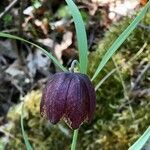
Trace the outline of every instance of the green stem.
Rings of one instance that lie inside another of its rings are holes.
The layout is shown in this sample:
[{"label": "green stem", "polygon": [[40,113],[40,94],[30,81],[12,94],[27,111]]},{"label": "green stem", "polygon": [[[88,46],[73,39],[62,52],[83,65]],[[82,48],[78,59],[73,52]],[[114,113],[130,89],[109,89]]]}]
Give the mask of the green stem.
[{"label": "green stem", "polygon": [[77,130],[74,130],[72,143],[71,148],[71,150],[76,150],[77,141],[78,133],[79,129],[75,129]]}]

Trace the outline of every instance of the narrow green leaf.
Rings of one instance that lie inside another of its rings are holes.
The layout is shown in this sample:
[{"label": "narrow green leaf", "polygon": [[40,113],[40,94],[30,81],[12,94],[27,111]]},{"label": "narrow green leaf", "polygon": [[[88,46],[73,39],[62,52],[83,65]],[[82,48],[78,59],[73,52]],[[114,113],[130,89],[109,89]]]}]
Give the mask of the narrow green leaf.
[{"label": "narrow green leaf", "polygon": [[73,1],[74,0],[66,0],[66,2],[71,12],[75,25],[76,32],[77,36],[78,47],[79,51],[79,61],[80,71],[81,73],[85,73],[85,75],[87,71],[88,59],[87,55],[88,55],[87,37],[85,29],[84,23],[78,8],[77,7]]},{"label": "narrow green leaf", "polygon": [[150,137],[150,127],[148,127],[148,128],[140,138],[128,149],[130,150],[141,150]]},{"label": "narrow green leaf", "polygon": [[31,145],[30,142],[29,142],[26,134],[24,128],[23,118],[24,114],[23,115],[24,104],[22,104],[21,118],[21,128],[23,137],[27,150],[33,150]]},{"label": "narrow green leaf", "polygon": [[0,37],[2,37],[14,39],[22,41],[32,45],[38,48],[39,49],[48,57],[59,67],[60,67],[61,70],[66,71],[68,70],[63,66],[61,64],[52,54],[48,52],[44,49],[36,44],[26,40],[17,36],[5,33],[1,32],[0,33]]},{"label": "narrow green leaf", "polygon": [[148,9],[150,6],[150,1],[149,1],[137,16],[133,21],[124,31],[116,40],[108,50],[103,57],[95,73],[92,78],[92,82],[94,80],[103,68],[108,61],[116,51],[127,38],[136,27],[138,24],[142,19],[145,15],[148,10]]}]

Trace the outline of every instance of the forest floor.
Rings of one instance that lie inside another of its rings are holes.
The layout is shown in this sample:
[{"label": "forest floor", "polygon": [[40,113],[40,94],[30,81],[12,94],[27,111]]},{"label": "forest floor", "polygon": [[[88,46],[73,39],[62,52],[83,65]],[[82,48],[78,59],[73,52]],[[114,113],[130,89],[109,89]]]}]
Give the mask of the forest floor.
[{"label": "forest floor", "polygon": [[[69,67],[73,59],[78,58],[78,54],[76,46],[75,37],[75,32],[73,23],[69,12],[64,0],[61,3],[57,0],[50,2],[48,0],[44,1],[24,1],[20,2],[16,0],[12,1],[1,1],[0,12],[0,31],[16,35],[22,37],[39,45],[52,53],[64,66]],[[41,88],[41,85],[45,82],[45,78],[51,73],[53,74],[57,69],[55,65],[39,50],[32,46],[22,42],[14,40],[1,38],[0,41],[0,72],[1,70],[0,79],[0,117],[7,113],[9,107],[17,103],[18,103],[19,97],[23,96],[29,91],[36,89]],[[101,0],[99,3],[97,0],[85,1],[87,2],[78,1],[77,4],[81,11],[81,13],[85,22],[88,36],[89,51],[94,51],[97,45],[111,24],[119,20],[124,16],[134,14],[139,7],[139,2],[136,0],[132,1],[110,0],[112,1]]]}]

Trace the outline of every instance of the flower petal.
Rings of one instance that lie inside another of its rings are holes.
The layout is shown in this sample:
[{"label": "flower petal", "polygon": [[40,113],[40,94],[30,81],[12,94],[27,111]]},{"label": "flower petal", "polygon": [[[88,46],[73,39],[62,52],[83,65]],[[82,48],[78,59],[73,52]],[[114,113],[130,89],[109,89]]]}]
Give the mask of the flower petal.
[{"label": "flower petal", "polygon": [[76,75],[74,75],[74,77],[71,82],[69,88],[67,96],[66,108],[65,113],[65,120],[70,127],[74,129],[79,128],[80,126],[84,121],[87,117],[87,105],[88,107],[87,101],[88,103],[87,98],[88,98],[84,90],[85,90],[82,84],[81,83],[80,78]]},{"label": "flower petal", "polygon": [[68,77],[68,73],[62,74],[63,73],[59,73],[55,74],[51,80],[53,81],[49,83],[48,83],[45,88],[44,93],[43,99],[45,104],[43,108],[46,108],[46,111],[47,117],[50,121],[51,123],[55,124],[60,120],[63,115],[65,108],[66,98],[69,85],[70,81],[70,79]]},{"label": "flower petal", "polygon": [[47,83],[43,92],[40,109],[41,111],[41,115],[50,120],[51,123],[56,124],[63,116],[63,118],[71,128],[75,129],[80,127],[81,124],[85,121],[86,121],[90,122],[93,116],[94,111],[95,109],[96,97],[94,87],[93,87],[91,82],[87,76],[83,74],[79,73],[72,73],[68,72],[66,73],[62,72],[64,73],[57,73],[50,78]]},{"label": "flower petal", "polygon": [[48,119],[48,118],[46,110],[46,94],[48,86],[53,80],[53,79],[51,76],[48,80],[48,82],[43,90],[43,92],[40,105],[40,110],[41,116],[47,119]]},{"label": "flower petal", "polygon": [[79,75],[82,79],[83,82],[84,80],[84,84],[85,84],[88,91],[87,94],[88,94],[89,102],[88,117],[88,122],[92,122],[91,121],[93,117],[93,115],[96,105],[96,96],[94,87],[91,82],[89,78],[87,78],[89,77],[83,74],[79,74]]}]

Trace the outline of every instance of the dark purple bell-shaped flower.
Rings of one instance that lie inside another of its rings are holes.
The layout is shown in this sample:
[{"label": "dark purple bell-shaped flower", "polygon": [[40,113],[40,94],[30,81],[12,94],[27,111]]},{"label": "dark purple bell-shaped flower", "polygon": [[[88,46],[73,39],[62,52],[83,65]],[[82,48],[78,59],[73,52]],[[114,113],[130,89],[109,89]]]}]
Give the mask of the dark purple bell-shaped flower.
[{"label": "dark purple bell-shaped flower", "polygon": [[94,87],[93,87],[91,82],[87,76],[83,74],[79,73],[61,72],[63,73],[57,73],[52,76],[48,81],[43,92],[41,103],[40,107],[41,115],[49,120],[52,124],[56,124],[62,117],[72,129],[76,129],[80,127],[81,124],[85,121],[90,122],[93,116],[94,111],[95,109],[96,101],[96,97]]}]

